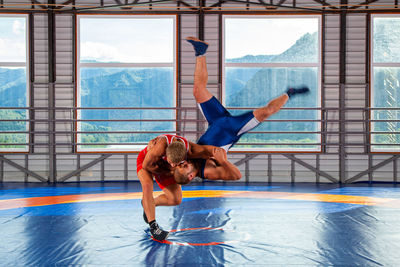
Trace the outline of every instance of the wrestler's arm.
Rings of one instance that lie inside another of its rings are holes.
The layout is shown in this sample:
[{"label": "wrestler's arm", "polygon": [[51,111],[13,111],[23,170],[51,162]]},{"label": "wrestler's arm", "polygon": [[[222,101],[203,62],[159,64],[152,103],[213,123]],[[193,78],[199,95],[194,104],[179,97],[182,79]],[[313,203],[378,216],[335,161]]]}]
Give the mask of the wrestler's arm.
[{"label": "wrestler's arm", "polygon": [[190,159],[199,158],[203,159],[207,159],[213,156],[213,150],[218,147],[207,145],[201,145],[190,142],[189,141],[189,145],[188,158]]},{"label": "wrestler's arm", "polygon": [[211,180],[239,180],[242,176],[240,170],[233,164],[227,160],[227,156],[225,150],[221,148],[216,148],[218,149],[214,149],[213,157],[206,162],[204,173],[205,178]]},{"label": "wrestler's arm", "polygon": [[157,164],[157,163],[165,154],[166,149],[167,145],[165,138],[160,138],[151,148],[147,153],[143,162],[143,168],[148,171],[152,173],[157,173],[159,172],[159,168]]}]

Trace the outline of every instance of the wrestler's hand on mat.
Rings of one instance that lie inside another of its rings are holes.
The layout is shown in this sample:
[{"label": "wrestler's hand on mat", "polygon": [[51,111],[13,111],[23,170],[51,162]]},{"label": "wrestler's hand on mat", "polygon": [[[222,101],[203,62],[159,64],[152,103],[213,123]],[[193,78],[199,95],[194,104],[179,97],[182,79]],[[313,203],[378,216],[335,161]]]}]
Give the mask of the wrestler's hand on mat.
[{"label": "wrestler's hand on mat", "polygon": [[227,161],[227,155],[225,150],[221,148],[214,148],[213,153],[213,158],[218,162],[223,162]]}]

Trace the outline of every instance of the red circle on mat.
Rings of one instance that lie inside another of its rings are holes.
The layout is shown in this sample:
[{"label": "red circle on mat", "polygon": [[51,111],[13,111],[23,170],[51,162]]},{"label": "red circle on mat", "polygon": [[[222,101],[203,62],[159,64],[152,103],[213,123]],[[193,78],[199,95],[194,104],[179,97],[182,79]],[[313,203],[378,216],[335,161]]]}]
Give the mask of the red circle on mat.
[{"label": "red circle on mat", "polygon": [[[207,246],[224,244],[225,243],[224,241],[218,242],[199,243],[183,242],[178,242],[166,240],[161,241],[157,240],[152,237],[151,237],[153,240],[158,242],[161,243],[172,245],[191,246]],[[221,228],[201,227],[199,228],[194,228],[176,229],[170,230],[171,234],[173,232],[178,232],[196,230],[224,230]]]}]

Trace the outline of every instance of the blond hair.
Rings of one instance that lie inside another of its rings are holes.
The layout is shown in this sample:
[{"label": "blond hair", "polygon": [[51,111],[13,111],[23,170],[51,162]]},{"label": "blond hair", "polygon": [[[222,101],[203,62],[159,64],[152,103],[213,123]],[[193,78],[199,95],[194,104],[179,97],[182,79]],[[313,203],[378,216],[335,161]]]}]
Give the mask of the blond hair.
[{"label": "blond hair", "polygon": [[177,141],[179,142],[172,142],[171,145],[170,143],[166,149],[166,155],[170,162],[177,164],[185,160],[186,160],[186,155],[187,153],[185,145],[181,142]]}]

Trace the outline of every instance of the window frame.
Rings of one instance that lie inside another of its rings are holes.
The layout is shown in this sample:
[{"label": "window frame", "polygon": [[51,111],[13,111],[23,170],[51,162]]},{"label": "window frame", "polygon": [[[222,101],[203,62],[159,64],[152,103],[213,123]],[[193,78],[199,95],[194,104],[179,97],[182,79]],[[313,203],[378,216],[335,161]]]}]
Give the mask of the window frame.
[{"label": "window frame", "polygon": [[371,14],[370,27],[371,25],[370,36],[370,91],[370,99],[369,108],[370,106],[369,115],[370,121],[369,126],[369,139],[370,151],[373,153],[394,153],[396,154],[400,153],[400,149],[395,150],[396,146],[394,145],[389,148],[378,148],[375,146],[384,145],[386,144],[379,144],[371,145],[374,144],[373,138],[374,126],[375,122],[370,120],[375,120],[374,117],[374,102],[375,90],[374,85],[375,81],[374,76],[374,67],[393,67],[400,68],[400,62],[386,62],[388,63],[382,62],[374,63],[374,25],[375,21],[374,18],[380,18],[389,17],[400,18],[400,13],[383,14],[377,13],[373,13],[375,14]]},{"label": "window frame", "polygon": [[29,109],[31,104],[30,101],[30,63],[29,65],[30,59],[30,48],[29,41],[30,43],[29,22],[29,14],[23,13],[8,13],[4,14],[0,14],[0,17],[8,17],[21,18],[19,17],[25,18],[25,62],[12,62],[10,61],[6,62],[0,61],[0,68],[5,67],[15,67],[17,68],[24,67],[26,71],[25,75],[26,77],[26,112],[25,110],[26,116],[26,126],[25,130],[29,133],[25,133],[25,137],[26,143],[23,148],[0,148],[0,154],[5,153],[25,153],[30,152],[30,133],[29,135],[30,130],[29,113],[30,113]]},{"label": "window frame", "polygon": [[[314,108],[322,108],[322,96],[321,92],[322,84],[322,57],[323,53],[322,46],[322,15],[268,15],[266,14],[262,15],[223,15],[223,20],[222,31],[223,35],[222,52],[222,91],[221,97],[224,107],[226,98],[225,91],[226,86],[225,81],[226,76],[225,71],[226,67],[249,67],[266,68],[289,67],[315,67],[318,69],[317,73],[318,77],[317,86],[317,93],[319,104],[320,105]],[[226,33],[225,28],[226,19],[230,19],[233,18],[242,19],[271,18],[314,18],[318,19],[318,44],[319,50],[317,63],[226,63],[225,53],[226,41]],[[245,152],[278,153],[292,152],[301,153],[322,153],[322,137],[323,133],[321,133],[322,127],[322,110],[319,110],[316,120],[317,126],[317,131],[319,132],[317,140],[317,149],[311,147],[309,148],[263,148],[259,147],[251,148],[238,148],[234,147],[229,150],[238,153],[242,152],[247,153]],[[303,143],[299,143],[300,146]]]},{"label": "window frame", "polygon": [[[80,113],[81,103],[80,89],[81,85],[80,69],[85,67],[106,68],[131,68],[166,67],[173,67],[173,88],[174,92],[173,99],[173,105],[171,108],[177,108],[178,85],[177,84],[178,80],[177,75],[178,74],[177,67],[177,44],[178,46],[177,38],[178,34],[177,25],[178,16],[176,14],[172,15],[156,15],[152,14],[140,15],[142,14],[134,15],[119,15],[77,14],[76,19],[76,86],[75,90],[76,100],[74,104],[77,109],[75,113],[75,119],[77,120],[75,123],[75,150],[79,153],[113,153],[117,152],[130,153],[136,153],[141,151],[147,145],[131,145],[117,144],[118,147],[106,148],[83,148],[77,143],[81,143],[81,138],[79,133],[81,130],[81,124],[77,121],[81,119]],[[173,19],[173,62],[171,63],[96,63],[80,62],[80,18],[105,18],[110,19],[114,18],[123,19],[143,19],[166,18]],[[176,121],[174,124],[174,131],[178,129]],[[177,111],[174,111],[175,121],[177,117]]]}]

